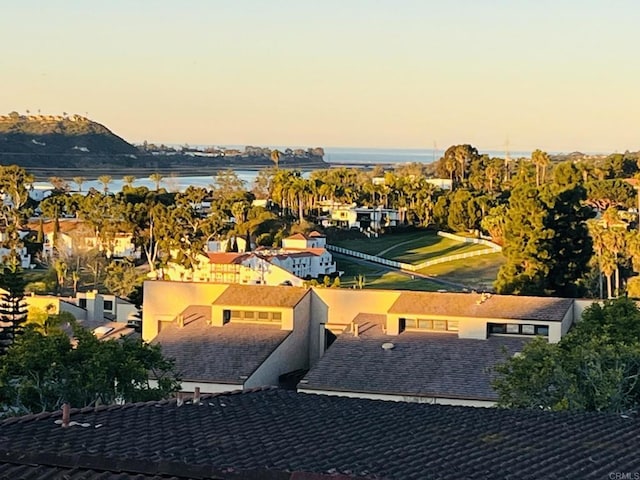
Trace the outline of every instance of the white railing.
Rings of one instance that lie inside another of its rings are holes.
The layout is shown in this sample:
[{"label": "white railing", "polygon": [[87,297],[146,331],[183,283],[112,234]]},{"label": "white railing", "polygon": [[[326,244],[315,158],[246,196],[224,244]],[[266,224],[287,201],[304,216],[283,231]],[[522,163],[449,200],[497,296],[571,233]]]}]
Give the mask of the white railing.
[{"label": "white railing", "polygon": [[477,244],[484,245],[492,249],[497,252],[502,251],[502,247],[499,245],[486,239],[480,238],[465,237],[441,231],[438,231],[436,235],[456,241],[460,242]]}]

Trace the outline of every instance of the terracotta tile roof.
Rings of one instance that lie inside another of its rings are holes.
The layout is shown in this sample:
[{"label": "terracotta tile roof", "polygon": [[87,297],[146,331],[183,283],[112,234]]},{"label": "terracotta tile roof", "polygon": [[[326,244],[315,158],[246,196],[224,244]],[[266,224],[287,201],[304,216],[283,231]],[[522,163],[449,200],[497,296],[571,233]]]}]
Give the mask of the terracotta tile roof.
[{"label": "terracotta tile roof", "polygon": [[313,231],[307,236],[310,238],[325,238],[325,235],[324,235],[317,231]]},{"label": "terracotta tile roof", "polygon": [[228,252],[209,252],[207,255],[211,264],[240,264],[248,255],[244,253]]},{"label": "terracotta tile roof", "polygon": [[573,299],[546,297],[510,296],[506,295],[490,295],[483,300],[482,294],[472,293],[403,292],[389,309],[389,313],[422,315],[437,315],[459,317],[493,318],[526,320],[561,321],[566,313],[573,305]]},{"label": "terracotta tile roof", "polygon": [[292,308],[296,306],[308,292],[308,289],[298,287],[286,286],[246,285],[229,285],[225,291],[213,302],[213,305],[259,307],[275,307]]},{"label": "terracotta tile roof", "polygon": [[[459,339],[455,333],[447,333],[406,331],[397,336],[390,336],[383,333],[384,315],[361,315],[354,320],[359,324],[359,334],[356,338],[352,333],[342,333],[319,361],[302,380],[298,387],[302,389],[339,391],[491,401],[497,401],[497,395],[490,385],[494,377],[491,368],[522,348],[529,338],[490,337],[485,340]],[[382,350],[382,343],[390,342],[394,344],[393,350]]]},{"label": "terracotta tile roof", "polygon": [[[95,235],[95,231],[84,221],[79,219],[59,219],[59,228],[61,233],[67,233],[77,231],[86,235]],[[43,223],[43,231],[45,234],[49,234],[53,232],[55,224],[54,220],[45,220]],[[28,228],[34,231],[38,231],[40,227],[39,225],[39,221],[27,223]]]},{"label": "terracotta tile roof", "polygon": [[159,477],[274,480],[315,479],[322,473],[330,479],[360,478],[383,480],[461,479],[576,480],[600,480],[610,478],[612,472],[640,472],[638,453],[639,418],[597,413],[580,414],[576,413],[473,408],[299,394],[289,391],[270,389],[241,393],[204,396],[199,405],[188,401],[177,407],[176,400],[71,410],[72,427],[61,428],[59,412],[9,419],[0,424],[0,464],[21,466],[23,479],[44,478],[43,470],[64,467],[86,472],[99,471],[107,478],[150,478]]},{"label": "terracotta tile roof", "polygon": [[307,239],[305,235],[301,233],[297,233],[285,238],[287,240],[305,240]]},{"label": "terracotta tile roof", "polygon": [[250,376],[269,356],[291,332],[279,329],[279,325],[259,325],[226,323],[222,328],[208,325],[211,314],[211,307],[203,306],[192,306],[183,312],[185,326],[179,327],[175,322],[162,329],[152,342],[162,345],[163,356],[175,359],[178,372],[183,381],[200,381],[214,383],[227,383],[235,385],[243,385],[245,377]]}]

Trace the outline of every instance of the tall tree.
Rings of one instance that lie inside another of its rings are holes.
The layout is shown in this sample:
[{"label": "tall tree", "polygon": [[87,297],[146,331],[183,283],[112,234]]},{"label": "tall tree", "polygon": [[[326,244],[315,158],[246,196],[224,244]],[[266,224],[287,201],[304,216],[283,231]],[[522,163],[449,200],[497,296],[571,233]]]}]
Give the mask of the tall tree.
[{"label": "tall tree", "polygon": [[73,182],[76,183],[79,192],[82,192],[82,185],[86,182],[86,178],[81,176],[77,176],[73,177]]},{"label": "tall tree", "polygon": [[24,296],[24,290],[25,284],[19,264],[19,260],[14,257],[2,265],[0,273],[0,288],[4,291],[0,296],[0,353],[5,353],[8,348],[24,330],[24,325],[27,320],[27,308]]},{"label": "tall tree", "polygon": [[527,345],[519,355],[510,358],[496,368],[498,376],[493,385],[499,395],[499,405],[511,408],[558,410],[623,412],[636,411],[640,404],[640,311],[634,302],[626,298],[608,301],[602,305],[595,303],[584,311],[582,318],[558,344],[549,344],[546,339],[539,338]]},{"label": "tall tree", "polygon": [[153,182],[154,182],[156,192],[160,190],[160,185],[164,177],[163,175],[157,172],[155,172],[150,175],[149,179]]},{"label": "tall tree", "polygon": [[504,230],[504,242],[503,253],[507,260],[499,271],[495,286],[499,293],[514,294],[577,296],[577,283],[587,270],[587,266],[592,254],[592,243],[587,231],[586,220],[592,216],[591,210],[581,204],[586,195],[584,189],[576,185],[563,186],[557,183],[538,188],[523,182],[514,188],[509,200],[509,205]]},{"label": "tall tree", "polygon": [[98,177],[98,181],[103,184],[103,191],[106,195],[109,189],[109,185],[112,181],[112,177],[109,175],[102,175]]}]

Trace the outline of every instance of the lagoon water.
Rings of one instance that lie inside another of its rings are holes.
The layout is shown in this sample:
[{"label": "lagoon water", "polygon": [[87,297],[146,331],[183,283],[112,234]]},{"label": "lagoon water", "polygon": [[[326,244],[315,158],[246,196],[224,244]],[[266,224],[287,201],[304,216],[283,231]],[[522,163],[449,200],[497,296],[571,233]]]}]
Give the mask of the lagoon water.
[{"label": "lagoon water", "polygon": [[[330,164],[338,165],[345,164],[351,165],[364,164],[398,164],[415,162],[420,163],[430,163],[440,158],[444,154],[444,150],[424,149],[377,148],[336,147],[326,147],[324,160]],[[161,186],[169,191],[183,191],[189,186],[210,188],[214,181],[214,176],[186,176],[168,175],[161,181]],[[244,181],[246,187],[250,188],[256,177],[258,171],[242,170],[234,170],[240,179]],[[84,182],[82,186],[83,191],[88,191],[91,187],[102,192],[103,184],[95,180]],[[155,189],[155,183],[147,178],[137,178],[133,186],[145,186],[150,189]],[[122,178],[114,178],[109,185],[109,191],[120,191],[124,185]],[[504,157],[504,152],[496,151],[480,151],[481,155],[485,153],[492,157]],[[52,188],[48,182],[35,182],[34,188],[41,189]],[[530,152],[511,152],[513,158],[530,156]],[[69,182],[72,190],[76,190],[77,186],[73,182]]]}]

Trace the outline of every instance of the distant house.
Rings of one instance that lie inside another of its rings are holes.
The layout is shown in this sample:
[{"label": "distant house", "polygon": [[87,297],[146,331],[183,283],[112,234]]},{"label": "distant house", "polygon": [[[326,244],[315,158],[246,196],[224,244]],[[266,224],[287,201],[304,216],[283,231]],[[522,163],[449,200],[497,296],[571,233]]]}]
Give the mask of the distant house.
[{"label": "distant house", "polygon": [[[59,219],[59,230],[55,246],[54,241],[55,220],[44,220],[42,227],[44,235],[43,252],[44,256],[52,256],[55,248],[63,250],[67,255],[77,251],[86,251],[94,249],[105,252],[109,258],[140,258],[140,251],[133,243],[133,237],[130,233],[120,232],[113,235],[108,244],[104,243],[88,223],[78,219]],[[33,231],[38,231],[40,227],[39,222],[31,222],[28,227]]]},{"label": "distant house", "polygon": [[374,208],[370,207],[357,207],[356,204],[344,204],[333,202],[321,202],[320,204],[324,214],[321,218],[321,224],[325,227],[336,227],[350,229],[357,229],[363,231],[379,231],[384,228],[395,227],[401,224],[404,220],[404,209],[391,209],[380,206]]},{"label": "distant house", "polygon": [[318,232],[313,232],[306,236],[299,233],[283,239],[283,248],[271,248],[261,247],[252,252],[246,251],[246,240],[239,237],[235,239],[239,252],[226,252],[229,240],[214,242],[209,242],[210,252],[199,255],[197,265],[193,271],[172,261],[163,269],[162,278],[177,281],[189,281],[231,283],[254,285],[260,284],[269,285],[285,285],[302,286],[305,279],[320,278],[337,274],[336,265],[331,254],[326,248],[326,238]]},{"label": "distant house", "polygon": [[[0,247],[0,259],[4,264],[4,260],[5,260],[16,252],[19,258],[21,268],[26,269],[33,268],[32,260],[31,256],[28,252],[26,247],[22,247],[15,252],[8,248]],[[31,232],[28,230],[20,230],[18,233],[20,240],[22,240]],[[0,231],[0,242],[4,243],[9,239],[5,231]]]}]

